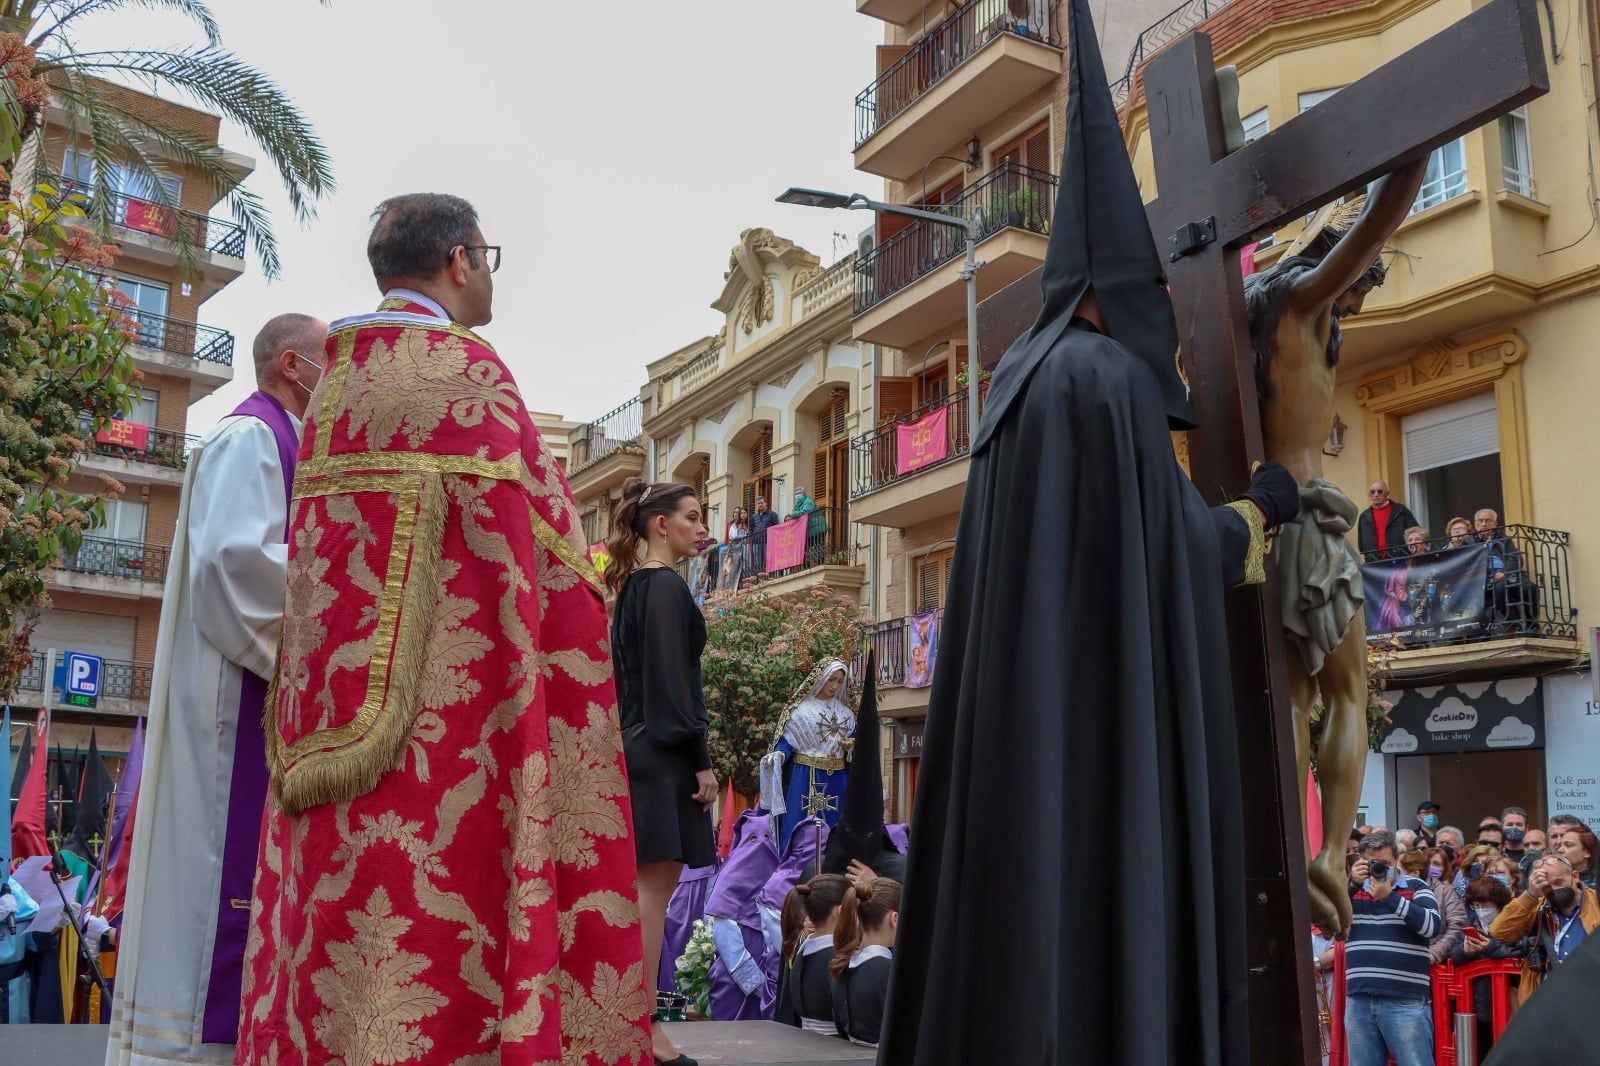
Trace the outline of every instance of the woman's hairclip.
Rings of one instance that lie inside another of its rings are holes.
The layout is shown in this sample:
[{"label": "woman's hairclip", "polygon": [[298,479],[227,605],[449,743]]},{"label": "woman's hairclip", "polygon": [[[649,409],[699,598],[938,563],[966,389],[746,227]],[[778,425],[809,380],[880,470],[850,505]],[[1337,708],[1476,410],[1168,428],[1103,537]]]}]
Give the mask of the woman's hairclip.
[{"label": "woman's hairclip", "polygon": [[641,495],[639,503],[642,505],[647,502],[653,490],[654,486],[647,486],[643,494]]}]

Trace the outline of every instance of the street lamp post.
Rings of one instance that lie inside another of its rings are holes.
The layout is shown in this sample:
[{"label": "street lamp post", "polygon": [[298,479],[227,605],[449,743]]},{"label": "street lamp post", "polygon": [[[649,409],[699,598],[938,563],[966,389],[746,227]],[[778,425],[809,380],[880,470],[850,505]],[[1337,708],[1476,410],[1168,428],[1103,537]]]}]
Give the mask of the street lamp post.
[{"label": "street lamp post", "polygon": [[965,282],[968,344],[967,370],[968,418],[969,436],[976,431],[979,399],[979,364],[977,310],[977,273],[983,264],[977,260],[976,249],[980,234],[977,218],[960,218],[910,206],[876,201],[861,194],[846,194],[792,187],[777,198],[777,202],[803,206],[866,210],[908,217],[962,231],[965,238],[965,258],[958,276]]}]

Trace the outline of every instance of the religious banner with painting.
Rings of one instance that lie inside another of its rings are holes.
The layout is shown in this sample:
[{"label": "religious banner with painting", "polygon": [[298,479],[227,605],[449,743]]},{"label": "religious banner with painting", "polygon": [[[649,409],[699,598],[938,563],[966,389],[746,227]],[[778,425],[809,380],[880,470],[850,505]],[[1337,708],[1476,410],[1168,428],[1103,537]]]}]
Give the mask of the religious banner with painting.
[{"label": "religious banner with painting", "polygon": [[1476,631],[1482,627],[1485,604],[1485,591],[1489,562],[1489,545],[1480,543],[1422,554],[1362,564],[1367,634],[1378,637],[1394,637],[1409,643],[1452,640]]},{"label": "religious banner with painting", "polygon": [[766,532],[766,552],[765,569],[767,573],[773,573],[804,564],[809,516],[803,515],[770,527]]},{"label": "religious banner with painting", "polygon": [[924,688],[930,686],[932,682],[937,652],[939,619],[937,610],[910,617],[907,628],[908,658],[904,685],[909,688]]},{"label": "religious banner with painting", "polygon": [[95,440],[100,443],[143,451],[148,447],[150,426],[140,423],[115,418],[95,433]]},{"label": "religious banner with painting", "polygon": [[948,458],[949,449],[948,422],[949,407],[941,407],[916,421],[896,427],[896,474],[905,475]]}]

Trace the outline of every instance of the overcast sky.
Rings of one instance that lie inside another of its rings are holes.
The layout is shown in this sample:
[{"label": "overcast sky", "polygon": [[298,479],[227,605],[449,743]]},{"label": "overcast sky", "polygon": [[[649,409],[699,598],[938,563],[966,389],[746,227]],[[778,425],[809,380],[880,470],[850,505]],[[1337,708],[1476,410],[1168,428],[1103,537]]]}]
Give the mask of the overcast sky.
[{"label": "overcast sky", "polygon": [[[386,196],[409,191],[446,191],[468,197],[480,210],[486,239],[506,249],[496,281],[495,320],[482,331],[507,359],[531,408],[589,421],[637,393],[647,363],[721,326],[709,304],[719,293],[729,252],[744,227],[768,227],[831,262],[853,245],[832,238],[865,229],[868,215],[777,205],[772,198],[790,184],[877,192],[882,185],[851,169],[854,96],[871,80],[882,24],[856,13],[848,0],[559,3],[548,0],[339,0],[325,8],[310,0],[213,0],[227,46],[274,76],[312,120],[331,153],[339,187],[309,228],[295,222],[273,173],[240,129],[223,126],[223,144],[256,157],[260,169],[247,182],[271,204],[282,251],[283,277],[269,284],[252,260],[245,275],[201,307],[200,321],[233,331],[239,343],[233,383],[190,409],[190,432],[203,432],[253,389],[247,350],[261,322],[290,309],[332,318],[374,309],[378,297],[363,254],[369,213]],[[186,22],[170,15],[140,11],[85,20],[81,47],[166,46],[199,42]]]}]

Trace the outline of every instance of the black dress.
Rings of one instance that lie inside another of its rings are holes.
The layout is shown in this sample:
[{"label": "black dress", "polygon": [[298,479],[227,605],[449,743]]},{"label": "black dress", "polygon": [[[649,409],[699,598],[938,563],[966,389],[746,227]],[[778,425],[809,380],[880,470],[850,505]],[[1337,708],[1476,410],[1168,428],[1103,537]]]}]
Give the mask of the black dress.
[{"label": "black dress", "polygon": [[854,1043],[874,1047],[879,1043],[884,1008],[892,962],[890,951],[880,948],[859,951],[840,976],[832,980],[831,987],[834,1017],[840,1034]]},{"label": "black dress", "polygon": [[813,935],[804,941],[780,988],[774,1020],[820,1033],[836,1034],[829,964],[833,957],[833,941],[830,935]]},{"label": "black dress", "polygon": [[715,862],[715,841],[709,812],[694,800],[697,771],[712,768],[706,741],[708,717],[703,698],[700,658],[706,642],[706,625],[682,578],[673,569],[652,567],[638,570],[629,576],[617,600],[612,625],[612,641],[621,726],[629,781],[638,863],[677,861],[692,867],[709,866]]}]

